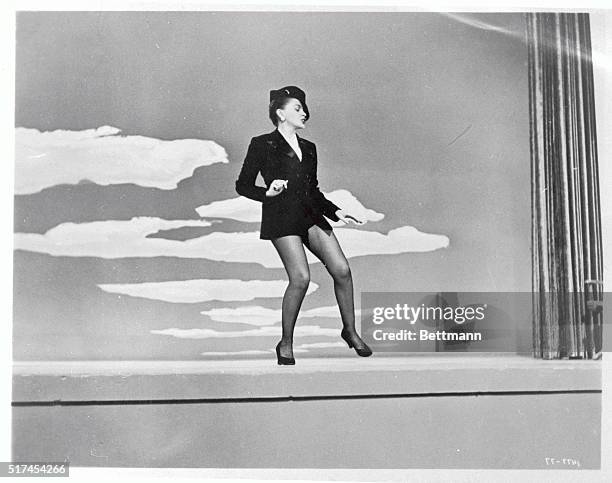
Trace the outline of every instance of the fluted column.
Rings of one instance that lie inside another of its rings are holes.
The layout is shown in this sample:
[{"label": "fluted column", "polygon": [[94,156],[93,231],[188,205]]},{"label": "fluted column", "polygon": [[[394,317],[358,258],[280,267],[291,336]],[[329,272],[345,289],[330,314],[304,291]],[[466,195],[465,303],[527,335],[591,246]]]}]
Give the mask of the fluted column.
[{"label": "fluted column", "polygon": [[533,339],[535,356],[547,359],[564,358],[597,358],[601,352],[602,312],[598,302],[603,301],[601,223],[593,82],[589,18],[587,13],[527,13],[532,197]]}]

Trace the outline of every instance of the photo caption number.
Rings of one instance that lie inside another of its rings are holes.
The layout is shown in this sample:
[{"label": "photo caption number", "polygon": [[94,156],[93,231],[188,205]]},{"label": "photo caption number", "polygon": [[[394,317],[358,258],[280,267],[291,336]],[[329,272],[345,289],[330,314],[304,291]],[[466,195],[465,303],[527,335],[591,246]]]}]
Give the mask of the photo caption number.
[{"label": "photo caption number", "polygon": [[68,476],[68,463],[15,463],[11,462],[2,464],[4,468],[3,476],[25,477],[38,476],[46,477],[53,476]]},{"label": "photo caption number", "polygon": [[580,461],[572,458],[559,458],[545,457],[545,461],[547,466],[568,466],[581,467]]}]

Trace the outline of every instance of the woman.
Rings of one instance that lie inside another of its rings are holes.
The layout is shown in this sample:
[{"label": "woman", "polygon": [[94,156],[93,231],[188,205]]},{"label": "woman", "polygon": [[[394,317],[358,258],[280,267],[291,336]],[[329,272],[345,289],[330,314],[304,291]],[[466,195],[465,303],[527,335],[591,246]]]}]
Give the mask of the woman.
[{"label": "woman", "polygon": [[[341,337],[363,358],[373,353],[359,336],[355,328],[353,285],[349,265],[325,216],[333,220],[363,224],[358,219],[346,213],[326,198],[318,189],[316,147],[313,143],[297,136],[296,131],[304,128],[309,115],[304,92],[295,85],[270,91],[269,116],[276,129],[270,133],[252,138],[240,173],[236,183],[236,191],[241,195],[262,202],[262,216],[260,238],[271,241],[278,253],[289,277],[289,284],[284,295],[282,305],[282,338],[276,347],[278,364],[295,364],[292,346],[294,329],[298,313],[310,281],[310,274],[304,246],[320,259],[334,280],[334,289],[340,310],[343,326]],[[255,186],[255,181],[259,172],[268,187]]]}]

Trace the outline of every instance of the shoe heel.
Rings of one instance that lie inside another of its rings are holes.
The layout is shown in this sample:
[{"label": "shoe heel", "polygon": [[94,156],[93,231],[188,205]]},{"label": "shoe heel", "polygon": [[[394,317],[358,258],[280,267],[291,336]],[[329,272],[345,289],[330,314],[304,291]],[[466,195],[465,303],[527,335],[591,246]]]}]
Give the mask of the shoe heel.
[{"label": "shoe heel", "polygon": [[349,348],[354,348],[354,349],[359,356],[363,357],[367,357],[373,354],[371,350],[368,346],[364,344],[366,346],[363,348],[359,349],[353,346],[353,345],[348,337],[345,337],[345,334],[342,330],[341,335],[341,337],[347,344]]},{"label": "shoe heel", "polygon": [[280,345],[280,341],[275,348],[277,357],[277,364],[280,365],[295,365],[295,359],[293,358],[288,358],[280,355],[280,351],[279,347]]}]

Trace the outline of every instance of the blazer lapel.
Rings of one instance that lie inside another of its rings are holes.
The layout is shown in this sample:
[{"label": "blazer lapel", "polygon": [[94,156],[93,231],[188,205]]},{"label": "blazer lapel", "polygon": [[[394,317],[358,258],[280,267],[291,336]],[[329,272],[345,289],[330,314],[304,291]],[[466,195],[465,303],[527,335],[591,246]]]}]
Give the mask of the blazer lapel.
[{"label": "blazer lapel", "polygon": [[[267,142],[270,146],[271,150],[278,156],[285,156],[293,160],[300,162],[300,159],[281,133],[277,130],[270,133],[270,138]],[[314,153],[308,143],[298,136],[297,137],[299,146],[302,153],[302,158],[301,162],[310,162],[314,157]]]},{"label": "blazer lapel", "polygon": [[273,150],[279,155],[284,156],[291,158],[299,159],[296,154],[280,132],[278,130],[274,130],[271,134],[271,138],[268,142]]},{"label": "blazer lapel", "polygon": [[302,155],[302,163],[310,163],[314,158],[314,152],[311,147],[308,143],[298,136],[298,141]]}]

